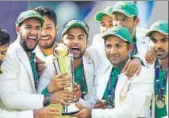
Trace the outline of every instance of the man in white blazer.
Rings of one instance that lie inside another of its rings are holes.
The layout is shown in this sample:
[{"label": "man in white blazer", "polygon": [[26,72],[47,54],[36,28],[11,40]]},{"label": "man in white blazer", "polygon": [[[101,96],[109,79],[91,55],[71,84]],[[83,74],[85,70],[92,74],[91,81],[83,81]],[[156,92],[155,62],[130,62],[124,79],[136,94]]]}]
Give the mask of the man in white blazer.
[{"label": "man in white blazer", "polygon": [[[1,98],[3,103],[3,107],[4,109],[13,110],[35,110],[41,108],[50,104],[51,103],[60,103],[61,99],[66,99],[64,98],[60,98],[58,97],[58,93],[53,93],[50,97],[39,94],[37,94],[37,86],[39,82],[39,78],[38,73],[36,67],[36,63],[35,54],[31,52],[33,51],[33,50],[36,46],[39,40],[41,33],[41,29],[44,21],[40,14],[32,10],[27,10],[29,11],[22,12],[19,16],[16,22],[16,29],[18,36],[16,41],[10,45],[5,59],[2,65],[2,69],[3,73],[0,75],[2,76],[1,83]],[[69,92],[65,93],[69,96],[67,99],[73,100],[73,94]],[[52,115],[55,115],[55,111],[54,114]]]},{"label": "man in white blazer", "polygon": [[[80,118],[90,118],[88,117],[97,118],[131,118],[146,117],[146,118],[150,116],[150,111],[151,97],[153,93],[153,73],[152,75],[153,71],[152,72],[146,68],[142,67],[140,74],[131,78],[128,78],[125,74],[121,72],[127,62],[130,60],[129,55],[131,52],[133,47],[131,35],[127,27],[118,26],[116,27],[111,28],[103,35],[103,39],[105,39],[105,47],[106,55],[109,60],[112,64],[105,63],[101,64],[97,72],[96,78],[95,89],[95,96],[93,92],[93,101],[95,100],[97,106],[104,107],[104,109],[98,108],[91,109],[85,108],[80,111],[76,116]],[[107,107],[106,105],[104,102],[107,102]]]},{"label": "man in white blazer", "polygon": [[[45,108],[41,108],[35,111],[34,112],[33,114],[32,110],[18,111],[9,111],[1,109],[1,106],[3,109],[3,105],[1,103],[0,106],[0,118],[47,118],[54,115],[51,115],[52,112],[55,113],[56,116],[58,114],[56,109],[52,109],[52,110]],[[0,68],[1,70],[1,65],[3,62],[5,58],[7,50],[9,46],[10,42],[10,37],[9,33],[5,30],[0,28]],[[3,72],[2,70],[0,73],[0,80],[1,78],[2,80],[1,75]],[[0,94],[0,99],[1,97],[1,92]]]},{"label": "man in white blazer", "polygon": [[[137,67],[139,68],[139,71],[141,66],[142,65],[138,66],[134,66],[136,67],[132,66],[140,63],[141,64],[140,61],[144,62],[145,65],[147,65],[147,61],[145,60],[145,56],[146,54],[149,50],[149,41],[147,39],[146,34],[148,31],[147,29],[141,28],[138,27],[139,21],[138,12],[139,12],[137,7],[135,3],[132,1],[120,1],[111,7],[113,7],[112,13],[113,21],[113,27],[118,25],[123,26],[129,28],[130,32],[132,36],[133,46],[134,44],[133,50],[130,55],[138,58],[133,58],[131,62],[133,64],[130,64],[126,72],[126,75],[130,76],[130,77],[136,73],[132,72],[133,71],[138,71],[137,69],[133,69]],[[138,59],[139,58],[141,59]]]},{"label": "man in white blazer", "polygon": [[99,55],[101,59],[101,61],[102,61],[106,62],[104,61],[110,62],[107,59],[105,52],[104,41],[103,37],[102,39],[102,34],[107,31],[107,29],[112,27],[113,25],[112,12],[112,8],[113,7],[109,6],[107,7],[103,10],[97,12],[94,18],[96,21],[100,23],[100,31],[99,33],[94,35],[92,40],[92,44],[88,47],[93,48],[95,48],[98,52]]},{"label": "man in white blazer", "polygon": [[150,37],[150,43],[151,49],[156,59],[154,66],[154,93],[152,105],[152,118],[168,118],[168,41],[169,39],[168,34],[168,30],[169,24],[168,26],[168,21],[160,20],[156,22],[152,24],[152,25],[149,32],[147,34],[148,37]]},{"label": "man in white blazer", "polygon": [[[96,69],[99,67],[95,66],[99,64],[93,63],[94,62],[100,63],[99,62],[99,57],[95,50],[90,50],[86,49],[87,47],[88,39],[88,31],[89,31],[88,27],[83,21],[77,20],[72,20],[68,22],[67,22],[62,32],[62,37],[61,42],[67,45],[70,50],[70,51],[74,56],[74,68],[75,82],[81,86],[82,95],[83,99],[82,98],[79,100],[84,106],[89,107],[90,107],[90,104],[87,104],[89,103],[84,100],[87,99],[88,99],[89,94],[93,93],[92,92],[93,85],[95,76]],[[54,66],[53,64],[49,64],[44,72],[41,77],[38,89],[39,92],[48,93],[43,91],[47,91],[50,93],[57,90],[56,87],[56,86],[52,89],[48,90],[44,90],[44,88],[51,88],[53,81],[52,82],[53,77],[53,73],[55,72]],[[63,87],[64,87],[66,82],[64,82],[62,86]]]}]

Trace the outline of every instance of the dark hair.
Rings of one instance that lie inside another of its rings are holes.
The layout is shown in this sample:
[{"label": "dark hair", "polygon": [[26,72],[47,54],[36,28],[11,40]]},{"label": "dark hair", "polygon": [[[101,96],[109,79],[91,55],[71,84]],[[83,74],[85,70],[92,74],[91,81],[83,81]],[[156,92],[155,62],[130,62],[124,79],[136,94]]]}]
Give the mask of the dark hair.
[{"label": "dark hair", "polygon": [[135,21],[138,17],[137,16],[133,16],[133,20]]},{"label": "dark hair", "polygon": [[36,7],[34,10],[39,13],[42,17],[45,16],[46,16],[51,20],[53,21],[56,26],[57,24],[57,17],[55,11],[52,11],[54,10],[47,8],[49,7],[42,6],[38,6],[40,7]]},{"label": "dark hair", "polygon": [[7,31],[7,30],[0,28],[0,46],[5,45],[10,43],[10,36],[8,32]]}]

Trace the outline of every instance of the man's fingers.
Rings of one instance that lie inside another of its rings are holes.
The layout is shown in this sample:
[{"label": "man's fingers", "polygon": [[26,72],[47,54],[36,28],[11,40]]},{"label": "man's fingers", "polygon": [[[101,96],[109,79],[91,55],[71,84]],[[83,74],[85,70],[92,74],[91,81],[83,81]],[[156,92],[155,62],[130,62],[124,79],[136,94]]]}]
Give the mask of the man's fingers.
[{"label": "man's fingers", "polygon": [[139,75],[141,70],[141,66],[139,67],[138,68],[138,69],[136,73],[136,77],[137,76]]},{"label": "man's fingers", "polygon": [[61,98],[60,103],[63,105],[68,106],[69,104],[69,103],[62,99]]},{"label": "man's fingers", "polygon": [[76,107],[79,107],[77,108],[81,109],[85,108],[82,104],[78,103],[77,102]]},{"label": "man's fingers", "polygon": [[131,69],[128,74],[129,77],[131,77],[137,72],[138,66],[137,65],[133,65],[131,68]]},{"label": "man's fingers", "polygon": [[66,73],[60,73],[62,74],[58,74],[54,77],[57,78],[61,78],[66,75],[68,74]]},{"label": "man's fingers", "polygon": [[60,114],[60,112],[56,109],[49,109],[49,114],[51,115],[55,115],[59,116]]},{"label": "man's fingers", "polygon": [[122,73],[126,71],[128,67],[128,62],[124,67],[122,71]]},{"label": "man's fingers", "polygon": [[36,56],[36,62],[39,63],[44,63],[46,62],[40,59],[40,58]]}]

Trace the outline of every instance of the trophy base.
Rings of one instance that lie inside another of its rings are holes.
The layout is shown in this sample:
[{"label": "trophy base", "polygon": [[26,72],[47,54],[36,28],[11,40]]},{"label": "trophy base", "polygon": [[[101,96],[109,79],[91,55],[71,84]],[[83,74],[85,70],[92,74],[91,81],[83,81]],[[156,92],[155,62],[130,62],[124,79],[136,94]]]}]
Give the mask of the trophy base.
[{"label": "trophy base", "polygon": [[71,104],[67,106],[63,106],[62,111],[62,115],[72,115],[78,113],[80,110],[78,107],[77,108],[75,104],[77,103],[69,103]]}]

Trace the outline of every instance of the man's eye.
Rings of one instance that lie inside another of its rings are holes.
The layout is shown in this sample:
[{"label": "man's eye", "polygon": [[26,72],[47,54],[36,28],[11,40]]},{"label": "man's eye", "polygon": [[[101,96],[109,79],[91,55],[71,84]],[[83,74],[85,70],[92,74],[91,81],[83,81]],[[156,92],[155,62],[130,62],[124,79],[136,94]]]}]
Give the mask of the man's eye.
[{"label": "man's eye", "polygon": [[118,44],[117,43],[116,48],[120,48],[122,46]]},{"label": "man's eye", "polygon": [[1,52],[0,51],[1,55],[5,55],[7,53],[5,52]]},{"label": "man's eye", "polygon": [[27,29],[31,29],[31,27],[29,26],[24,27]]},{"label": "man's eye", "polygon": [[106,45],[106,48],[109,49],[113,46],[110,45]]},{"label": "man's eye", "polygon": [[164,38],[160,40],[162,41],[161,42],[165,43],[166,42],[169,40],[169,38]]},{"label": "man's eye", "polygon": [[151,41],[154,43],[158,42],[157,41],[156,39],[152,38],[151,37]]}]

